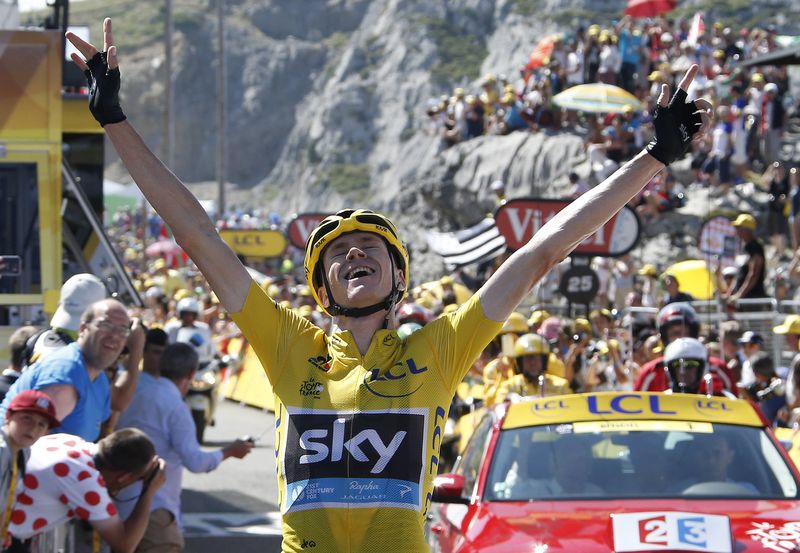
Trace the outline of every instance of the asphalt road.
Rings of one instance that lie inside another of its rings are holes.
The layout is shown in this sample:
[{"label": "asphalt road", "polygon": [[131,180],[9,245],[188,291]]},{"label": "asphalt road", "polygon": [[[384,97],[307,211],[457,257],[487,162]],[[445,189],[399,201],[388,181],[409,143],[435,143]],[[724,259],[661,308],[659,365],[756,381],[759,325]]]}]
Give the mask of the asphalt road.
[{"label": "asphalt road", "polygon": [[276,469],[274,449],[274,415],[262,410],[223,400],[218,405],[216,425],[206,430],[205,447],[211,449],[223,447],[235,438],[247,435],[257,438],[256,446],[247,458],[225,460],[215,471],[205,474],[194,474],[184,470],[182,501],[187,553],[217,553],[221,551],[241,553],[268,553],[280,551],[281,537],[277,498]]}]

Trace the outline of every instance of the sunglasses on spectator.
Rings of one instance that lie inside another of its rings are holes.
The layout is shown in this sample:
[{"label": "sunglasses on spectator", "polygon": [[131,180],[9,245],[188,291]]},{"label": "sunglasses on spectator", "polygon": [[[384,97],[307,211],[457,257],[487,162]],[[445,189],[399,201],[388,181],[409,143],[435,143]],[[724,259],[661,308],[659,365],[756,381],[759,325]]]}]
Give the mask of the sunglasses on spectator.
[{"label": "sunglasses on spectator", "polygon": [[703,368],[705,364],[703,361],[695,359],[677,359],[668,363],[668,368],[674,369],[678,369],[682,367],[684,369],[699,369]]}]

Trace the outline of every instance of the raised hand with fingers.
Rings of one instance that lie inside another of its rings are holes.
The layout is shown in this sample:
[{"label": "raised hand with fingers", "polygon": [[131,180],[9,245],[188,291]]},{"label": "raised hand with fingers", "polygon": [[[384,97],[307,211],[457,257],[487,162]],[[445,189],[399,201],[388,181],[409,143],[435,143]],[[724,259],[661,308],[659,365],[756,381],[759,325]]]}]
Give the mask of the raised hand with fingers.
[{"label": "raised hand with fingers", "polygon": [[126,119],[119,102],[120,76],[117,59],[116,48],[113,44],[111,18],[106,18],[103,23],[104,45],[104,51],[100,52],[92,45],[84,41],[71,32],[66,33],[67,39],[80,51],[84,58],[76,54],[71,55],[72,60],[83,70],[88,82],[89,92],[89,108],[95,119],[103,126],[124,121]]},{"label": "raised hand with fingers", "polygon": [[663,84],[654,113],[655,139],[647,145],[648,153],[665,165],[683,157],[689,150],[693,138],[700,137],[710,122],[709,114],[711,107],[710,103],[703,99],[687,102],[687,90],[698,70],[698,65],[693,65],[684,76],[677,91],[668,103],[670,90],[668,85]]}]

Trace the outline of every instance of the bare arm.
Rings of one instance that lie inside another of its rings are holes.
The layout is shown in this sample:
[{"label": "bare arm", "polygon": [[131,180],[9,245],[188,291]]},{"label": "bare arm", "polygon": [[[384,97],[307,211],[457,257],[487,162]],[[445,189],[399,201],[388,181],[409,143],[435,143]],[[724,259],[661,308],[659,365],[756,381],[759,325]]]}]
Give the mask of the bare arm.
[{"label": "bare arm", "polygon": [[542,227],[529,242],[516,252],[498,269],[478,292],[486,316],[497,321],[504,321],[540,279],[571,252],[578,244],[592,234],[626,204],[664,165],[643,151],[599,185],[577,198]]},{"label": "bare arm", "polygon": [[121,372],[111,384],[111,406],[112,410],[120,413],[126,410],[133,398],[139,379],[139,366],[142,358],[145,338],[145,332],[140,319],[133,317],[131,331],[126,344],[128,349],[128,357],[125,363],[125,370]]},{"label": "bare arm", "polygon": [[124,521],[115,515],[109,519],[98,521],[91,521],[92,527],[96,529],[105,542],[117,553],[134,553],[148,526],[152,499],[156,491],[164,483],[164,461],[159,459],[159,468],[148,484],[144,486],[132,514]]},{"label": "bare arm", "polygon": [[[606,222],[640,191],[665,165],[646,151],[642,151],[603,182],[571,203],[548,222],[520,249],[513,254],[490,278],[478,292],[481,304],[487,317],[496,321],[504,321],[543,276],[570,253],[580,243]],[[684,92],[691,83],[698,69],[695,64],[686,74],[679,85]],[[666,108],[670,97],[668,85],[662,85],[659,106]],[[696,139],[701,137],[709,122],[708,115],[703,114],[703,127],[694,135]],[[699,100],[694,103],[706,111],[711,105],[703,100]],[[687,141],[697,129],[692,129],[688,135],[682,125]]]},{"label": "bare arm", "polygon": [[[153,154],[132,126],[126,120],[118,123],[106,124],[104,128],[130,174],[147,199],[172,230],[176,240],[192,259],[206,278],[224,306],[228,311],[237,312],[243,307],[251,280],[246,270],[234,253],[220,237],[211,221],[198,201],[178,178]],[[113,44],[111,20],[107,18],[104,22],[104,49],[107,53],[109,70],[118,67],[116,48]],[[79,50],[86,60],[91,59],[98,51],[94,46],[84,41],[72,33],[67,33],[67,38]],[[84,71],[89,70],[86,61],[74,53],[71,58]]]},{"label": "bare arm", "polygon": [[74,409],[77,403],[78,395],[74,386],[70,384],[57,384],[45,387],[40,390],[48,395],[51,399],[55,407],[58,419],[62,420],[70,414]]}]

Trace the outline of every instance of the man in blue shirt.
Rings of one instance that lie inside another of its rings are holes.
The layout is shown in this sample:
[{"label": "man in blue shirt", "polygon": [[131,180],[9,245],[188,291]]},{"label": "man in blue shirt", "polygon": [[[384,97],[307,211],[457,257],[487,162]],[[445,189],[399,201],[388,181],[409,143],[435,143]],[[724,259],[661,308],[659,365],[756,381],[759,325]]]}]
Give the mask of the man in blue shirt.
[{"label": "man in blue shirt", "polygon": [[115,299],[107,299],[92,304],[81,317],[78,339],[34,364],[24,372],[11,388],[0,406],[0,420],[5,414],[6,408],[16,394],[24,390],[40,390],[52,398],[61,426],[54,428],[51,432],[73,434],[93,443],[101,436],[101,425],[110,418],[112,408],[122,410],[127,400],[119,402],[120,395],[116,393],[112,396],[112,390],[104,370],[114,365],[125,346],[141,350],[144,334],[139,326],[136,337],[132,336],[131,321],[124,306]]},{"label": "man in blue shirt", "polygon": [[[224,448],[211,452],[203,451],[197,442],[194,423],[189,408],[182,400],[190,386],[198,365],[198,354],[191,345],[183,343],[175,343],[167,346],[162,355],[158,370],[160,376],[152,371],[142,373],[131,405],[119,418],[119,428],[134,427],[145,432],[155,444],[157,454],[166,461],[166,483],[157,491],[151,506],[150,520],[144,537],[137,548],[137,553],[162,552],[179,553],[183,548],[184,542],[182,534],[181,505],[180,498],[183,467],[196,473],[213,471],[225,459],[230,457],[243,458],[252,450],[253,442],[237,440]],[[139,493],[138,489],[127,489],[119,497],[136,497]],[[124,505],[119,503],[120,511],[124,518]]]}]

